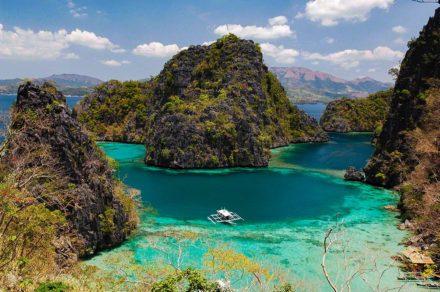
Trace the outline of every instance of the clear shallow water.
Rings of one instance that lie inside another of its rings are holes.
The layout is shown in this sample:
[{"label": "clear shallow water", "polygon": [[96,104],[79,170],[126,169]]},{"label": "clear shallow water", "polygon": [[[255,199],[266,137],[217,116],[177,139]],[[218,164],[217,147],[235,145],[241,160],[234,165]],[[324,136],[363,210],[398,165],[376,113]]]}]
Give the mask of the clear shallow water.
[{"label": "clear shallow water", "polygon": [[[367,277],[374,284],[386,266],[395,264],[390,257],[403,248],[398,244],[406,235],[395,227],[397,223],[395,215],[384,210],[382,206],[396,203],[397,198],[393,193],[361,184],[344,182],[340,176],[348,165],[362,166],[373,150],[369,142],[370,136],[365,134],[332,135],[332,142],[318,145],[314,144],[295,145],[274,150],[270,166],[266,169],[234,169],[177,171],[148,167],[143,164],[144,149],[142,145],[111,143],[100,143],[101,148],[110,156],[119,162],[118,174],[128,185],[141,191],[142,201],[158,210],[158,216],[144,214],[139,233],[118,248],[105,252],[88,262],[105,269],[112,269],[114,264],[109,265],[106,260],[126,251],[133,252],[135,261],[143,265],[153,265],[163,258],[163,254],[150,246],[153,239],[155,246],[170,247],[170,240],[162,236],[164,232],[174,232],[193,231],[199,233],[202,239],[191,245],[184,258],[184,265],[201,267],[203,255],[209,248],[226,244],[273,269],[281,268],[286,271],[288,279],[301,284],[300,291],[328,291],[321,271],[322,241],[326,230],[337,222],[343,222],[347,254],[357,258],[371,267],[376,260],[380,271],[369,273]],[[205,217],[220,207],[226,207],[241,215],[246,220],[235,227],[211,224]],[[393,266],[383,277],[383,288],[400,286],[396,279],[399,270]],[[329,258],[329,270],[334,275],[341,272],[342,253],[340,250]],[[353,285],[354,291],[366,291],[367,285],[358,279]]]}]

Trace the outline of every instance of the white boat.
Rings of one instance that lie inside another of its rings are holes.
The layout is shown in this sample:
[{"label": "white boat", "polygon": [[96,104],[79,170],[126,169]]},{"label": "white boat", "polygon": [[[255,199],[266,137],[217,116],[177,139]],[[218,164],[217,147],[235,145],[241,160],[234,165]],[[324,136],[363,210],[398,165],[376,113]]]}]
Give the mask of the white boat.
[{"label": "white boat", "polygon": [[239,216],[239,215],[224,208],[223,208],[216,211],[216,214],[213,214],[207,217],[213,224],[222,223],[234,225],[236,224],[235,221],[241,220],[245,220]]}]

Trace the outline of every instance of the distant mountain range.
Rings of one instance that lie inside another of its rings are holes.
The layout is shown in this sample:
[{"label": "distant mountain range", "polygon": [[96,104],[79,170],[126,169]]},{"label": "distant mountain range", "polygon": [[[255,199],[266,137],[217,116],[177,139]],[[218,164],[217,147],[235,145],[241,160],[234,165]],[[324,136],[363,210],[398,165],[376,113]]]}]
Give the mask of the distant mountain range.
[{"label": "distant mountain range", "polygon": [[[52,75],[48,77],[32,79],[35,83],[41,83],[47,81],[54,83],[60,91],[61,91],[66,95],[77,95],[79,96],[84,95],[90,92],[94,86],[101,84],[103,81],[99,79],[92,77],[83,75],[71,74],[60,74],[56,75]],[[0,94],[14,94],[17,92],[18,86],[27,79],[23,79],[17,78],[15,79],[10,79],[0,80]]]},{"label": "distant mountain range", "polygon": [[[320,102],[327,103],[333,100],[344,96],[352,98],[364,97],[371,93],[386,89],[392,86],[392,84],[378,81],[368,77],[356,79],[350,81],[322,72],[300,67],[273,67],[269,69],[275,73],[282,84],[285,88],[290,99],[294,103],[313,103]],[[102,83],[102,80],[89,76],[74,74],[59,74],[41,78],[32,79],[38,83],[46,81],[54,82],[57,88],[66,95],[76,95],[81,96],[90,93],[93,87]],[[19,85],[27,79],[12,79],[0,80],[0,94],[16,94]]]},{"label": "distant mountain range", "polygon": [[293,103],[313,103],[320,102],[327,103],[335,99],[342,97],[348,97],[353,98],[364,97],[372,93],[392,87],[392,84],[378,81],[368,77],[360,78],[351,81],[340,78],[327,73],[312,70],[300,67],[273,67],[269,69],[275,73],[282,84],[285,88],[289,97]]}]

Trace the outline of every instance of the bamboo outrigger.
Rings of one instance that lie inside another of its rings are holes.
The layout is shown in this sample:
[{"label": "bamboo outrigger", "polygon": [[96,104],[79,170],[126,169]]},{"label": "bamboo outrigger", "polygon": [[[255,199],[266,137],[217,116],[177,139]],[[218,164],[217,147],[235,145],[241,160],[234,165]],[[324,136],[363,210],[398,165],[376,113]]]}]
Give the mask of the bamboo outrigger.
[{"label": "bamboo outrigger", "polygon": [[229,211],[224,208],[223,208],[216,211],[216,214],[213,214],[207,217],[213,224],[222,223],[234,225],[236,224],[235,221],[241,220],[245,220],[237,214],[233,212]]}]

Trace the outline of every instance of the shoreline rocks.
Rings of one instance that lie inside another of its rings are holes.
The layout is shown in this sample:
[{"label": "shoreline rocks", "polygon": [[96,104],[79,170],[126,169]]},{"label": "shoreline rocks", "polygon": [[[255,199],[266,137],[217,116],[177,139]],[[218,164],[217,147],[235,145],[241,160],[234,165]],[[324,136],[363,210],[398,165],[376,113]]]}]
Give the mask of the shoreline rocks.
[{"label": "shoreline rocks", "polygon": [[344,175],[344,180],[351,181],[365,182],[365,175],[363,171],[359,170],[352,166],[349,166],[346,170],[345,174]]}]

